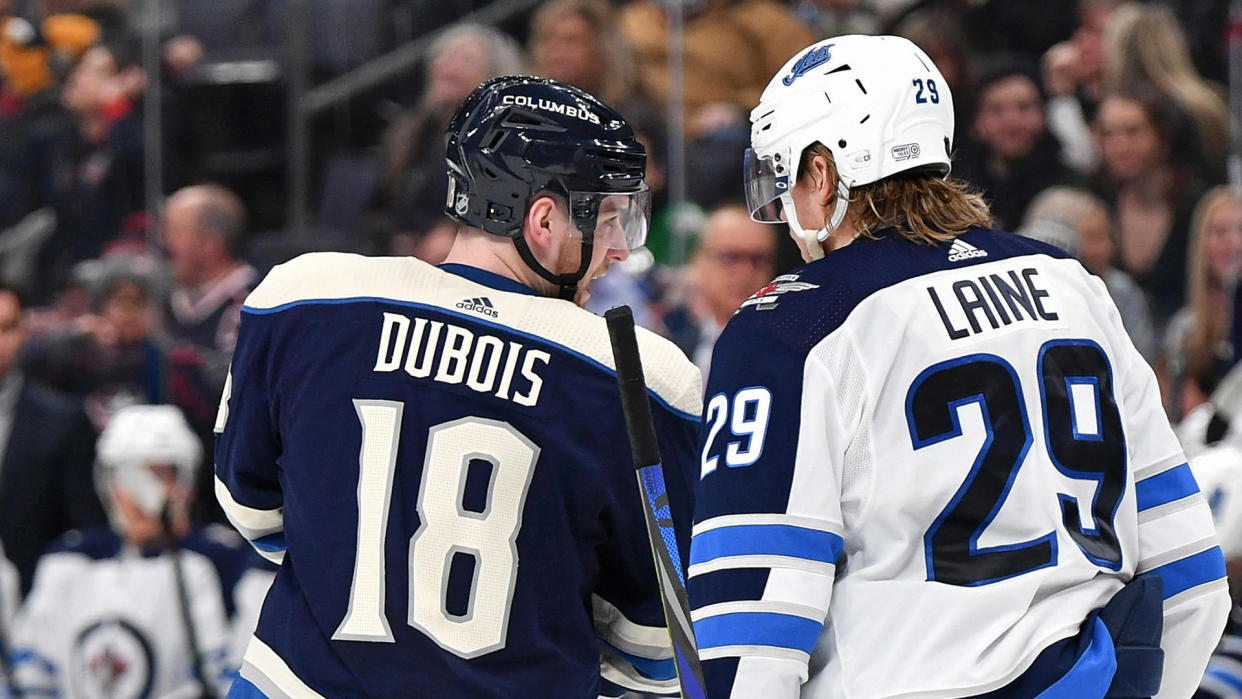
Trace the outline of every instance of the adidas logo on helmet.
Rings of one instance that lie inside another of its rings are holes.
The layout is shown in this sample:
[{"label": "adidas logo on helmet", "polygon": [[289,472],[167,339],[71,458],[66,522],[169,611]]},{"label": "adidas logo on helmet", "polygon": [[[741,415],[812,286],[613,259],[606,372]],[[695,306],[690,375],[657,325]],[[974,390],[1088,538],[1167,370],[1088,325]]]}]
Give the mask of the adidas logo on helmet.
[{"label": "adidas logo on helmet", "polygon": [[948,260],[951,262],[958,262],[973,258],[986,257],[988,253],[966,242],[956,238],[951,245],[949,251]]}]

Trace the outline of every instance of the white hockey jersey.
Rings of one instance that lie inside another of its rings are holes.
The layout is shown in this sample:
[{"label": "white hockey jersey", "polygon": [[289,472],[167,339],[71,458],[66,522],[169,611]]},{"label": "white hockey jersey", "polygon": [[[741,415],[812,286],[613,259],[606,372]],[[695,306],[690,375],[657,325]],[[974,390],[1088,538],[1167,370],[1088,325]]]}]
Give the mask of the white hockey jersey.
[{"label": "white hockey jersey", "polygon": [[[67,533],[60,545],[40,559],[33,586],[13,625],[14,675],[21,695],[37,696],[137,698],[141,697],[200,696],[201,686],[196,679],[185,621],[170,553],[141,553],[123,545],[109,529]],[[273,574],[248,565],[257,558],[249,549],[231,549],[199,531],[179,551],[195,642],[202,658],[202,670],[214,695],[223,697],[236,673],[240,656],[231,646],[235,638],[248,638],[254,622],[257,595],[260,601]],[[250,628],[236,629],[229,613],[235,608],[240,610]]]},{"label": "white hockey jersey", "polygon": [[[974,229],[949,245],[916,245],[894,234],[860,240],[771,283],[742,305],[717,344],[706,395],[688,587],[710,697],[959,697],[1008,687],[1053,643],[1078,636],[1088,616],[1138,575],[1160,576],[1164,584],[1163,698],[1190,695],[1223,628],[1229,604],[1222,561],[1208,509],[1162,410],[1154,375],[1127,337],[1103,283],[1058,250],[1006,233]],[[1096,674],[1070,696],[1101,696],[1112,675]]]}]

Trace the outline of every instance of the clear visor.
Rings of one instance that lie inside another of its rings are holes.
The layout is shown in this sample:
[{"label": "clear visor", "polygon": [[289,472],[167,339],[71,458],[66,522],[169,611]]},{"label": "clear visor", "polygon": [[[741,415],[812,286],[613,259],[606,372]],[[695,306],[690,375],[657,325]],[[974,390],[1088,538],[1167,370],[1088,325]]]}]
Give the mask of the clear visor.
[{"label": "clear visor", "polygon": [[644,184],[639,191],[628,193],[570,192],[570,208],[579,231],[590,224],[590,213],[595,211],[594,224],[594,240],[608,249],[634,250],[645,245],[650,222],[651,210],[650,189]]},{"label": "clear visor", "polygon": [[744,180],[747,206],[751,216],[755,221],[767,223],[782,223],[782,195],[787,194],[790,186],[790,172],[792,161],[787,151],[781,151],[765,156],[758,156],[753,149],[748,148],[745,153],[744,170]]}]

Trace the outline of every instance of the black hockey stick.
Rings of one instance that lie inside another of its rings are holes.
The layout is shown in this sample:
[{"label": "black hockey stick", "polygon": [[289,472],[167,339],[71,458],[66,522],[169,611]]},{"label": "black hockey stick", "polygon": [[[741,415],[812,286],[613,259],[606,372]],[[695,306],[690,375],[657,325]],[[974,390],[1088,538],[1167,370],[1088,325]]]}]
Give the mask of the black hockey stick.
[{"label": "black hockey stick", "polygon": [[172,527],[171,514],[167,503],[161,511],[161,522],[164,529],[164,550],[171,558],[179,608],[186,634],[187,648],[191,654],[193,675],[201,688],[200,699],[216,699],[216,694],[206,672],[203,655],[191,609],[191,602],[189,598],[181,556],[181,545]]},{"label": "black hockey stick", "polygon": [[686,699],[705,699],[704,683],[691,623],[682,567],[672,520],[657,438],[636,338],[632,311],[627,305],[608,309],[605,315],[615,363],[617,379],[639,486],[645,505],[644,509],[648,535],[652,550],[682,695]]}]

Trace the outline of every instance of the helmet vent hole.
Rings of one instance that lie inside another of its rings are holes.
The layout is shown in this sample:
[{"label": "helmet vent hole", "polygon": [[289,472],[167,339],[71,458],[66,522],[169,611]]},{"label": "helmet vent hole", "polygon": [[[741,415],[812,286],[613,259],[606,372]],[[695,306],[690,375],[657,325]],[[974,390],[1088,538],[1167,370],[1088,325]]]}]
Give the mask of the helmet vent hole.
[{"label": "helmet vent hole", "polygon": [[483,170],[483,174],[489,178],[494,180],[497,179],[497,174],[492,168],[486,167]]},{"label": "helmet vent hole", "polygon": [[843,139],[842,139],[838,141],[838,147],[843,149],[847,146],[847,142]]},{"label": "helmet vent hole", "polygon": [[539,126],[543,125],[543,121],[537,116],[523,111],[513,110],[506,120],[506,125],[529,126]]},{"label": "helmet vent hole", "polygon": [[762,127],[761,131],[766,131],[770,129],[772,125],[773,124],[769,123]]},{"label": "helmet vent hole", "polygon": [[515,199],[519,199],[520,198],[520,194],[516,192],[512,192],[514,193],[511,193],[511,198]]},{"label": "helmet vent hole", "polygon": [[504,140],[506,134],[502,131],[497,131],[493,136],[490,141],[485,147],[487,150],[495,150]]},{"label": "helmet vent hole", "polygon": [[827,75],[835,74],[836,73],[851,70],[851,66],[848,64],[844,64],[824,73]]},{"label": "helmet vent hole", "polygon": [[868,114],[861,119],[859,123],[861,124],[866,123],[869,119],[871,115],[869,114]]},{"label": "helmet vent hole", "polygon": [[946,155],[951,155],[951,145],[950,140],[947,136],[943,138],[945,149]]},{"label": "helmet vent hole", "polygon": [[864,94],[868,94],[866,89],[860,79],[856,79],[855,81],[857,85],[862,92]]}]

